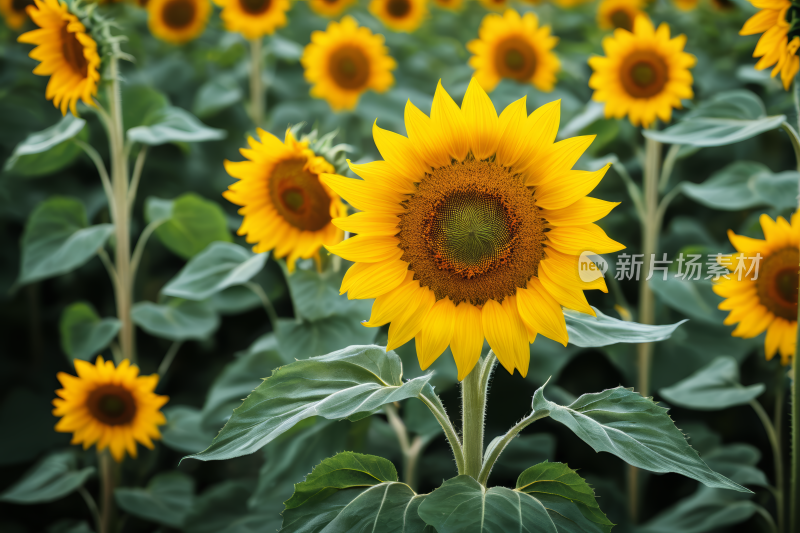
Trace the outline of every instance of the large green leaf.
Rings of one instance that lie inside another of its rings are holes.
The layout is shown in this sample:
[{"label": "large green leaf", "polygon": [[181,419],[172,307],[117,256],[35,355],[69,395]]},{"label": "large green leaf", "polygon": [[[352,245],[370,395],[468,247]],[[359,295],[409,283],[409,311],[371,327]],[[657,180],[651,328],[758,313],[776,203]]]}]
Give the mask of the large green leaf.
[{"label": "large green leaf", "polygon": [[192,506],[194,495],[194,481],[190,476],[178,471],[160,473],[152,478],[146,488],[117,488],[114,494],[116,502],[122,510],[137,517],[164,525],[176,528],[182,527],[186,517]]},{"label": "large green leaf", "polygon": [[294,362],[279,368],[255,390],[233,414],[209,448],[202,452],[188,457],[203,460],[217,460],[233,458],[255,452],[303,419],[316,416],[332,419],[358,418],[388,403],[418,396],[430,378],[429,373],[404,383],[402,379],[402,365],[398,356],[377,346],[352,346],[328,355]]},{"label": "large green leaf", "polygon": [[140,83],[124,83],[121,88],[123,120],[125,129],[131,129],[138,126],[149,124],[165,109],[170,105],[169,99],[161,92],[149,85]]},{"label": "large green leaf", "polygon": [[213,77],[200,86],[196,94],[192,109],[195,115],[201,118],[212,116],[242,100],[244,94],[240,83],[235,76],[222,74]]},{"label": "large green leaf", "polygon": [[691,280],[678,278],[670,274],[665,281],[661,275],[656,275],[648,281],[649,286],[662,302],[671,308],[685,315],[708,324],[721,325],[727,314],[717,308],[722,299],[712,291],[712,282],[707,280]]},{"label": "large green leaf", "polygon": [[670,403],[683,407],[700,410],[715,410],[724,409],[732,406],[747,404],[762,394],[766,388],[764,384],[756,384],[745,387],[740,382],[738,363],[733,357],[721,356],[713,360],[710,364],[683,380],[669,387],[660,389],[661,395]]},{"label": "large green leaf", "polygon": [[0,502],[23,504],[33,504],[50,502],[62,498],[76,490],[84,484],[87,479],[95,473],[95,467],[88,467],[78,470],[75,450],[66,450],[52,453],[36,464],[17,482],[0,494]]},{"label": "large green leaf", "polygon": [[[214,241],[232,242],[232,237],[228,228],[225,213],[217,203],[203,198],[193,193],[186,193],[173,201],[169,215],[169,219],[156,229],[155,234],[164,245],[179,256],[189,259],[201,252]],[[158,202],[154,200],[147,212],[148,216],[148,221],[152,222],[150,216],[160,220],[166,216],[167,206],[164,201]]]},{"label": "large green leaf", "polygon": [[338,273],[328,269],[322,273],[311,270],[298,269],[293,274],[287,274],[287,281],[297,313],[303,318],[309,321],[316,321],[336,315],[347,315],[362,320],[368,319],[373,300],[350,300],[340,295],[339,291],[346,269],[342,267]]},{"label": "large green leaf", "polygon": [[137,126],[127,130],[127,136],[130,141],[150,145],[157,145],[178,142],[198,142],[218,140],[225,138],[227,134],[225,130],[211,128],[203,124],[194,115],[181,108],[168,106],[159,110],[149,118],[146,125]]},{"label": "large green leaf", "polygon": [[567,407],[560,406],[545,399],[543,386],[535,392],[532,404],[535,413],[542,412],[566,426],[597,452],[609,452],[636,467],[658,473],[675,472],[694,479],[708,486],[746,492],[750,491],[710,469],[687,442],[682,432],[676,427],[664,408],[630,389],[618,387],[598,393],[584,394]]},{"label": "large green leaf", "polygon": [[4,166],[4,170],[27,176],[38,176],[52,173],[64,167],[75,159],[81,151],[80,147],[75,144],[71,140],[82,132],[86,124],[85,120],[75,117],[70,112],[56,124],[42,131],[28,135],[25,140],[18,144]]},{"label": "large green leaf", "polygon": [[283,354],[290,359],[303,359],[328,353],[356,344],[368,344],[374,341],[378,332],[377,328],[368,328],[362,325],[357,318],[340,315],[337,315],[314,321],[297,321],[293,319],[279,319],[276,325],[276,335]]},{"label": "large green leaf", "polygon": [[66,273],[82,265],[94,256],[99,248],[103,246],[113,231],[112,224],[101,224],[88,227],[84,206],[79,200],[67,197],[54,196],[38,205],[28,220],[22,239],[22,254],[20,272],[17,283],[24,284]]},{"label": "large green leaf", "polygon": [[[183,532],[188,533],[238,533],[243,530],[236,530],[236,525],[246,518],[247,510],[247,499],[251,492],[251,486],[240,480],[229,480],[210,487],[195,499],[194,504],[184,523]],[[263,531],[276,531],[279,523],[278,511],[276,511],[275,526],[269,529],[264,527]]]},{"label": "large green leaf", "polygon": [[75,302],[66,308],[61,316],[59,327],[62,348],[66,355],[71,359],[91,360],[110,344],[121,327],[121,322],[115,318],[109,318],[101,319],[92,305],[87,302]]},{"label": "large green leaf", "polygon": [[703,533],[722,530],[727,527],[749,520],[761,507],[748,499],[732,498],[723,491],[701,486],[695,494],[679,502],[661,513],[637,529],[637,533]]},{"label": "large green leaf", "polygon": [[203,425],[202,411],[194,407],[179,405],[169,405],[162,409],[167,420],[167,424],[161,427],[162,441],[168,447],[181,453],[197,453],[207,448],[212,441],[216,433],[215,429],[209,429]]},{"label": "large green leaf", "polygon": [[146,301],[136,303],[132,309],[132,320],[149,334],[175,341],[196,340],[206,339],[216,331],[220,322],[219,316],[215,313],[208,302],[198,302],[180,299],[170,299],[166,303],[160,304]]},{"label": "large green leaf", "polygon": [[597,317],[567,309],[564,310],[565,317],[570,343],[580,347],[600,347],[618,343],[632,343],[655,342],[667,339],[685,320],[674,324],[656,326],[624,321],[607,316],[597,309],[593,308]]},{"label": "large green leaf", "polygon": [[[734,443],[717,447],[703,454],[703,459],[711,468],[742,485],[751,485],[769,488],[770,484],[764,472],[757,467],[762,457],[761,452],[754,446],[744,443]],[[725,492],[726,494],[738,496],[738,493]]]}]

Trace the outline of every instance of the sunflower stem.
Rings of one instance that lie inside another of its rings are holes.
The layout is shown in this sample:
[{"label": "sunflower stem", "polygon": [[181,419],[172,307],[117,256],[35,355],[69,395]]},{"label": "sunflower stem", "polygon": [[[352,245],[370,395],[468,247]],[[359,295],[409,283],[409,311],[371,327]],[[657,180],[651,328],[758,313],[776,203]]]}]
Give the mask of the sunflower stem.
[{"label": "sunflower stem", "polygon": [[488,356],[485,361],[478,363],[461,383],[462,395],[462,437],[464,460],[464,474],[471,476],[477,480],[480,476],[483,460],[484,420],[485,416],[486,390],[488,379],[481,379],[484,375],[484,363],[491,361]]},{"label": "sunflower stem", "polygon": [[[800,366],[797,362],[797,349],[798,343],[796,343],[794,356],[792,357],[790,397],[791,401],[791,445],[790,498],[788,504],[790,511],[790,531],[794,532],[800,530],[800,388],[797,383],[800,378]],[[796,132],[785,123],[784,127],[790,135],[795,152],[798,167],[800,171],[800,143]],[[800,124],[800,88],[797,77],[794,82],[794,100],[799,126]],[[796,336],[800,339],[800,328],[798,326]],[[798,311],[798,323],[800,323],[800,305]]]},{"label": "sunflower stem", "polygon": [[118,466],[111,456],[110,451],[108,449],[98,453],[100,472],[101,505],[99,529],[98,533],[111,533],[115,530],[113,526],[116,519],[116,508],[114,498],[114,493],[116,482]]},{"label": "sunflower stem", "polygon": [[264,86],[262,76],[262,48],[263,38],[259,37],[250,41],[251,54],[250,77],[251,117],[256,127],[262,127],[264,108]]},{"label": "sunflower stem", "polygon": [[784,532],[784,522],[783,467],[781,448],[778,433],[775,426],[758,400],[754,399],[749,402],[759,418],[763,426],[769,440],[773,455],[775,472],[775,488],[774,495],[776,502],[776,512],[778,520],[778,530],[782,533]]}]

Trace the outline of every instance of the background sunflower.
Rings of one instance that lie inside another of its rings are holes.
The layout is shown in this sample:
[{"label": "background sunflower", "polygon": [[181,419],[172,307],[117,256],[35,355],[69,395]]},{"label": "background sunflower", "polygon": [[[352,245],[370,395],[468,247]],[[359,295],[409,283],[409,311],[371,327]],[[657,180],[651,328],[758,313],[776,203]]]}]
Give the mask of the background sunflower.
[{"label": "background sunflower", "polygon": [[356,3],[355,0],[308,0],[310,8],[316,13],[323,16],[332,18],[337,17],[343,13],[348,7]]},{"label": "background sunflower", "polygon": [[193,40],[203,33],[212,10],[209,0],[148,0],[147,6],[149,27],[154,36],[171,43],[180,45]]},{"label": "background sunflower", "polygon": [[598,4],[597,13],[597,19],[599,27],[603,29],[612,29],[621,28],[629,31],[633,31],[633,23],[637,16],[644,14],[643,9],[645,4],[640,0],[603,0]]},{"label": "background sunflower", "polygon": [[29,18],[26,11],[26,7],[35,5],[33,0],[0,0],[0,12],[9,28],[16,30],[20,29]]},{"label": "background sunflower", "polygon": [[428,14],[427,0],[370,0],[369,7],[369,11],[383,23],[388,28],[394,31],[401,32],[412,32],[418,29]]},{"label": "background sunflower", "polygon": [[276,29],[286,26],[287,20],[286,13],[290,7],[290,0],[224,0],[223,8],[220,16],[224,23],[225,27],[228,31],[241,33],[246,39],[256,39],[274,33]]}]

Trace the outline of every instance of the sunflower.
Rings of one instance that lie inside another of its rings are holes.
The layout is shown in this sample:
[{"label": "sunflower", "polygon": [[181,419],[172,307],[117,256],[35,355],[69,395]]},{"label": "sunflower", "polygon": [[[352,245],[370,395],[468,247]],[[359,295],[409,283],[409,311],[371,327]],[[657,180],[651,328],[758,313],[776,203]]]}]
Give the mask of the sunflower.
[{"label": "sunflower", "polygon": [[153,35],[165,41],[178,45],[183,44],[196,38],[205,30],[212,8],[209,0],[149,0],[146,7],[148,12],[148,25]]},{"label": "sunflower", "polygon": [[674,5],[681,11],[689,11],[694,10],[697,6],[700,0],[673,0]]},{"label": "sunflower", "polygon": [[591,0],[553,0],[553,3],[560,7],[564,9],[570,9],[577,6],[593,1]]},{"label": "sunflower", "polygon": [[287,21],[286,13],[291,6],[290,0],[225,0],[220,16],[224,23],[226,30],[241,33],[246,39],[254,39],[273,34],[275,30],[286,25]]},{"label": "sunflower", "polygon": [[594,70],[588,85],[595,90],[593,99],[605,103],[605,117],[621,118],[627,115],[635,126],[642,125],[645,129],[658,118],[666,122],[670,120],[673,108],[681,108],[681,98],[693,98],[692,83],[693,79],[689,69],[695,65],[697,58],[683,51],[686,39],[684,34],[670,39],[669,26],[663,22],[656,31],[647,16],[639,15],[634,21],[633,33],[620,28],[615,30],[613,35],[603,38],[604,57],[597,56],[589,59],[589,64]]},{"label": "sunflower", "polygon": [[484,89],[491,92],[502,78],[510,78],[522,83],[531,83],[541,91],[550,92],[556,83],[556,74],[560,68],[560,62],[552,51],[559,39],[551,35],[549,26],[539,27],[538,18],[534,13],[527,13],[523,16],[514,10],[509,9],[502,16],[498,14],[489,14],[485,16],[479,29],[479,38],[469,42],[466,47],[473,54],[468,62],[475,70],[475,77]]},{"label": "sunflower", "polygon": [[3,16],[8,27],[14,30],[20,29],[25,22],[29,18],[25,9],[29,6],[34,6],[34,0],[0,0],[0,12]]},{"label": "sunflower", "polygon": [[597,15],[597,19],[599,27],[606,30],[620,28],[630,31],[633,31],[633,22],[637,16],[643,13],[643,0],[602,0],[598,6]]},{"label": "sunflower", "polygon": [[85,450],[96,443],[99,452],[109,448],[116,461],[121,462],[126,452],[134,459],[137,455],[136,441],[150,449],[154,447],[151,439],[161,439],[158,426],[167,423],[160,409],[168,400],[168,396],[155,395],[154,391],[158,381],[158,375],[139,376],[139,369],[126,359],[117,367],[110,361],[105,362],[102,357],[98,357],[95,365],[83,360],[74,360],[77,377],[63,372],[58,373],[57,377],[63,387],[55,392],[60,397],[53,400],[53,414],[61,418],[55,426],[57,432],[73,433],[72,444],[82,444]]},{"label": "sunflower", "polygon": [[90,106],[94,105],[92,98],[97,92],[98,87],[100,58],[97,52],[97,44],[88,34],[85,27],[76,16],[70,13],[66,4],[55,0],[35,0],[35,6],[30,8],[28,12],[33,21],[40,28],[18,36],[18,42],[39,45],[30,52],[30,57],[40,62],[33,71],[34,75],[51,76],[46,89],[46,98],[53,101],[54,105],[65,115],[68,108],[76,116],[76,104],[80,100]]},{"label": "sunflower", "polygon": [[[719,278],[713,287],[714,293],[726,299],[718,305],[720,309],[730,311],[724,323],[728,325],[739,323],[732,335],[737,337],[752,338],[766,331],[765,350],[767,359],[772,359],[776,352],[780,352],[782,363],[786,366],[795,352],[797,327],[799,267],[800,263],[800,212],[791,216],[791,224],[781,217],[774,221],[766,213],[759,218],[765,239],[761,240],[738,235],[729,230],[728,235],[738,254],[719,261],[733,271],[729,279]],[[757,271],[753,259],[760,255]]]},{"label": "sunflower", "polygon": [[800,12],[800,8],[796,7],[788,0],[750,0],[760,11],[747,20],[740,31],[740,35],[752,35],[762,33],[752,56],[760,58],[755,67],[759,71],[775,65],[771,74],[774,78],[780,72],[783,85],[787,91],[800,68],[800,59],[797,55],[800,44],[800,18],[796,14]]},{"label": "sunflower", "polygon": [[372,14],[384,23],[383,24],[394,31],[401,32],[413,32],[421,25],[428,13],[426,2],[428,0],[372,0],[369,5],[369,9]]},{"label": "sunflower", "polygon": [[356,0],[309,0],[309,5],[312,10],[319,15],[326,17],[337,17],[346,9],[350,6],[356,3]]},{"label": "sunflower", "polygon": [[460,109],[439,83],[429,118],[408,101],[404,119],[409,138],[373,126],[373,139],[385,160],[349,166],[363,181],[327,174],[320,179],[362,212],[332,222],[341,229],[359,234],[327,250],[355,263],[346,273],[341,288],[352,299],[375,299],[367,327],[376,327],[389,323],[387,351],[415,338],[418,360],[424,370],[450,345],[458,370],[459,381],[465,378],[479,358],[485,337],[505,369],[527,375],[530,344],[539,332],[566,345],[568,338],[562,306],[594,315],[583,294],[584,289],[606,289],[603,278],[584,284],[578,276],[579,254],[588,249],[604,254],[625,248],[593,224],[618,204],[585,197],[599,182],[609,166],[594,172],[570,170],[595,136],[570,138],[554,144],[560,118],[560,101],[550,102],[527,117],[525,97],[509,105],[498,118],[491,100],[475,79],[471,80]]},{"label": "sunflower", "polygon": [[257,129],[261,143],[251,137],[247,140],[251,148],[239,150],[248,161],[236,162],[224,161],[226,172],[238,180],[222,195],[234,204],[242,206],[238,213],[244,216],[238,235],[246,235],[247,243],[254,243],[253,251],[257,253],[272,251],[275,258],[288,257],[287,265],[291,273],[298,258],[318,258],[320,246],[333,245],[343,240],[343,232],[331,223],[331,219],[346,216],[348,210],[337,195],[318,179],[320,174],[334,172],[333,166],[322,157],[315,155],[306,141],[297,141],[288,129],[284,142],[266,131]]},{"label": "sunflower", "polygon": [[434,0],[434,4],[439,8],[448,10],[455,11],[459,10],[463,6],[464,0]]},{"label": "sunflower", "polygon": [[360,95],[369,89],[381,93],[386,91],[395,81],[391,72],[396,66],[394,59],[388,55],[389,51],[385,45],[383,35],[374,34],[367,28],[359,26],[353,17],[346,16],[339,22],[331,21],[325,32],[316,31],[311,34],[311,43],[306,46],[301,61],[305,71],[305,78],[312,86],[310,93],[313,97],[325,99],[334,110],[353,109],[357,105]]}]

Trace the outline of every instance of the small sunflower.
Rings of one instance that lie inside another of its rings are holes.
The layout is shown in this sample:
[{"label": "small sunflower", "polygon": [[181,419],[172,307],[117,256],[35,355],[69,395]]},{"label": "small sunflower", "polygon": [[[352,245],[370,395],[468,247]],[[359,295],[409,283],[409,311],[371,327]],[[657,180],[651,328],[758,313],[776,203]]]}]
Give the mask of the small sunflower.
[{"label": "small sunflower", "polygon": [[682,108],[681,99],[693,97],[692,84],[693,79],[689,69],[695,65],[697,58],[683,51],[686,40],[685,34],[671,39],[668,24],[662,23],[656,31],[648,16],[640,15],[634,20],[633,33],[620,28],[615,30],[613,35],[605,37],[602,42],[606,57],[597,56],[589,59],[589,64],[594,70],[588,85],[594,89],[593,99],[605,103],[605,117],[621,118],[627,115],[634,126],[642,125],[646,129],[658,118],[666,122],[670,121],[673,108]]},{"label": "small sunflower", "polygon": [[331,18],[337,17],[350,6],[355,4],[357,0],[308,0],[310,8],[319,15]]},{"label": "small sunflower", "polygon": [[489,14],[485,16],[479,29],[479,38],[469,42],[466,47],[473,54],[468,62],[475,70],[475,77],[485,90],[491,92],[502,78],[513,79],[521,83],[531,83],[541,91],[548,92],[552,90],[556,81],[556,74],[560,68],[560,62],[552,51],[559,39],[551,35],[549,26],[539,26],[537,15],[530,12],[522,16],[514,10],[509,9],[502,16],[498,14]]},{"label": "small sunflower", "polygon": [[680,10],[685,12],[694,10],[698,7],[699,0],[673,0],[674,5]]},{"label": "small sunflower", "polygon": [[46,98],[53,101],[54,105],[65,115],[68,108],[76,116],[76,104],[80,100],[90,106],[94,106],[92,98],[97,92],[100,75],[98,69],[100,61],[95,40],[88,34],[85,27],[76,16],[69,12],[67,5],[56,0],[35,0],[35,6],[27,10],[30,16],[39,29],[22,34],[18,38],[18,42],[38,45],[29,53],[30,57],[40,62],[33,71],[34,75],[51,76],[46,89]]},{"label": "small sunflower", "polygon": [[146,6],[148,13],[148,23],[151,33],[158,38],[177,45],[183,44],[196,38],[203,33],[212,10],[209,0],[148,0]]},{"label": "small sunflower", "polygon": [[318,179],[320,174],[334,172],[333,166],[310,149],[308,142],[296,140],[288,129],[284,142],[266,131],[257,129],[261,143],[251,137],[247,140],[251,149],[240,149],[241,154],[248,160],[240,162],[224,161],[225,169],[233,177],[240,180],[230,186],[222,195],[234,204],[242,206],[238,213],[244,216],[238,235],[246,235],[247,243],[254,243],[253,251],[257,253],[272,251],[275,258],[288,257],[287,266],[292,272],[297,258],[317,258],[320,246],[333,245],[343,240],[343,232],[331,223],[331,219],[346,216],[348,210],[337,195]]},{"label": "small sunflower", "polygon": [[246,39],[254,39],[273,34],[277,29],[286,25],[287,21],[286,13],[291,6],[290,0],[225,0],[220,16],[224,23],[226,30],[241,33]]},{"label": "small sunflower", "polygon": [[607,30],[621,28],[629,31],[633,31],[633,23],[637,16],[643,13],[643,0],[602,0],[598,6],[597,15],[598,26],[602,29]]},{"label": "small sunflower", "polygon": [[117,462],[121,462],[127,452],[134,459],[137,455],[136,441],[150,449],[154,448],[152,440],[161,438],[158,426],[167,423],[160,409],[168,401],[168,397],[155,394],[154,390],[158,382],[158,375],[140,376],[138,367],[131,366],[127,358],[117,367],[110,361],[106,362],[99,356],[95,364],[81,360],[74,360],[77,376],[61,372],[56,376],[64,388],[55,391],[59,397],[53,400],[53,414],[61,418],[55,426],[57,432],[73,433],[72,444],[82,444],[85,450],[96,443],[99,452],[108,448]]},{"label": "small sunflower", "polygon": [[760,58],[755,67],[759,71],[775,65],[771,74],[773,78],[780,73],[783,86],[787,91],[800,68],[800,58],[797,54],[800,44],[800,6],[795,6],[788,0],[749,0],[760,11],[747,20],[738,34],[743,35],[752,35],[762,33],[752,57]]},{"label": "small sunflower", "polygon": [[464,0],[434,0],[434,4],[439,8],[454,11],[460,10],[464,3]]},{"label": "small sunflower", "polygon": [[361,212],[333,222],[343,230],[359,234],[327,250],[355,263],[346,273],[341,288],[352,299],[375,299],[367,327],[377,327],[389,323],[387,351],[416,338],[416,351],[422,369],[428,368],[450,345],[458,370],[458,380],[464,379],[478,361],[485,338],[504,367],[512,374],[515,368],[525,377],[529,364],[529,345],[539,333],[566,345],[568,338],[562,306],[593,315],[582,291],[588,289],[606,290],[603,278],[585,284],[578,276],[579,254],[588,249],[604,254],[624,248],[593,223],[608,214],[617,204],[585,197],[599,182],[609,167],[593,172],[571,170],[595,136],[571,138],[555,143],[560,114],[560,101],[551,102],[527,116],[525,97],[511,104],[498,116],[490,99],[475,79],[471,80],[460,109],[439,83],[434,96],[430,118],[408,101],[405,110],[406,137],[373,126],[373,138],[384,160],[349,166],[362,180],[327,174],[321,179]]},{"label": "small sunflower", "polygon": [[386,26],[394,31],[401,32],[413,32],[422,24],[428,13],[427,4],[427,0],[372,0],[369,5],[370,12],[382,22]]},{"label": "small sunflower", "polygon": [[25,8],[35,5],[33,0],[0,0],[0,11],[8,27],[14,30],[20,29],[29,18]]},{"label": "small sunflower", "polygon": [[305,47],[301,62],[305,70],[305,78],[312,86],[310,93],[313,97],[327,100],[334,110],[351,109],[355,108],[361,95],[370,88],[378,93],[385,92],[395,81],[391,72],[396,66],[394,59],[390,56],[382,35],[374,34],[367,28],[359,26],[353,17],[346,16],[339,22],[331,21],[324,32],[318,31],[312,32],[310,44]]},{"label": "small sunflower", "polygon": [[[713,287],[714,293],[726,299],[719,305],[720,309],[730,311],[724,323],[728,325],[739,323],[732,335],[737,337],[752,338],[766,331],[765,350],[767,359],[771,360],[778,351],[783,364],[787,365],[795,354],[797,327],[798,297],[798,281],[800,273],[800,212],[791,216],[791,223],[779,216],[774,222],[768,215],[761,215],[760,222],[765,239],[755,239],[728,232],[729,239],[739,253],[729,257],[723,264],[733,271],[729,279],[719,278]],[[756,275],[752,263],[757,254],[761,257]],[[744,267],[741,278],[736,271],[737,267]]]}]

